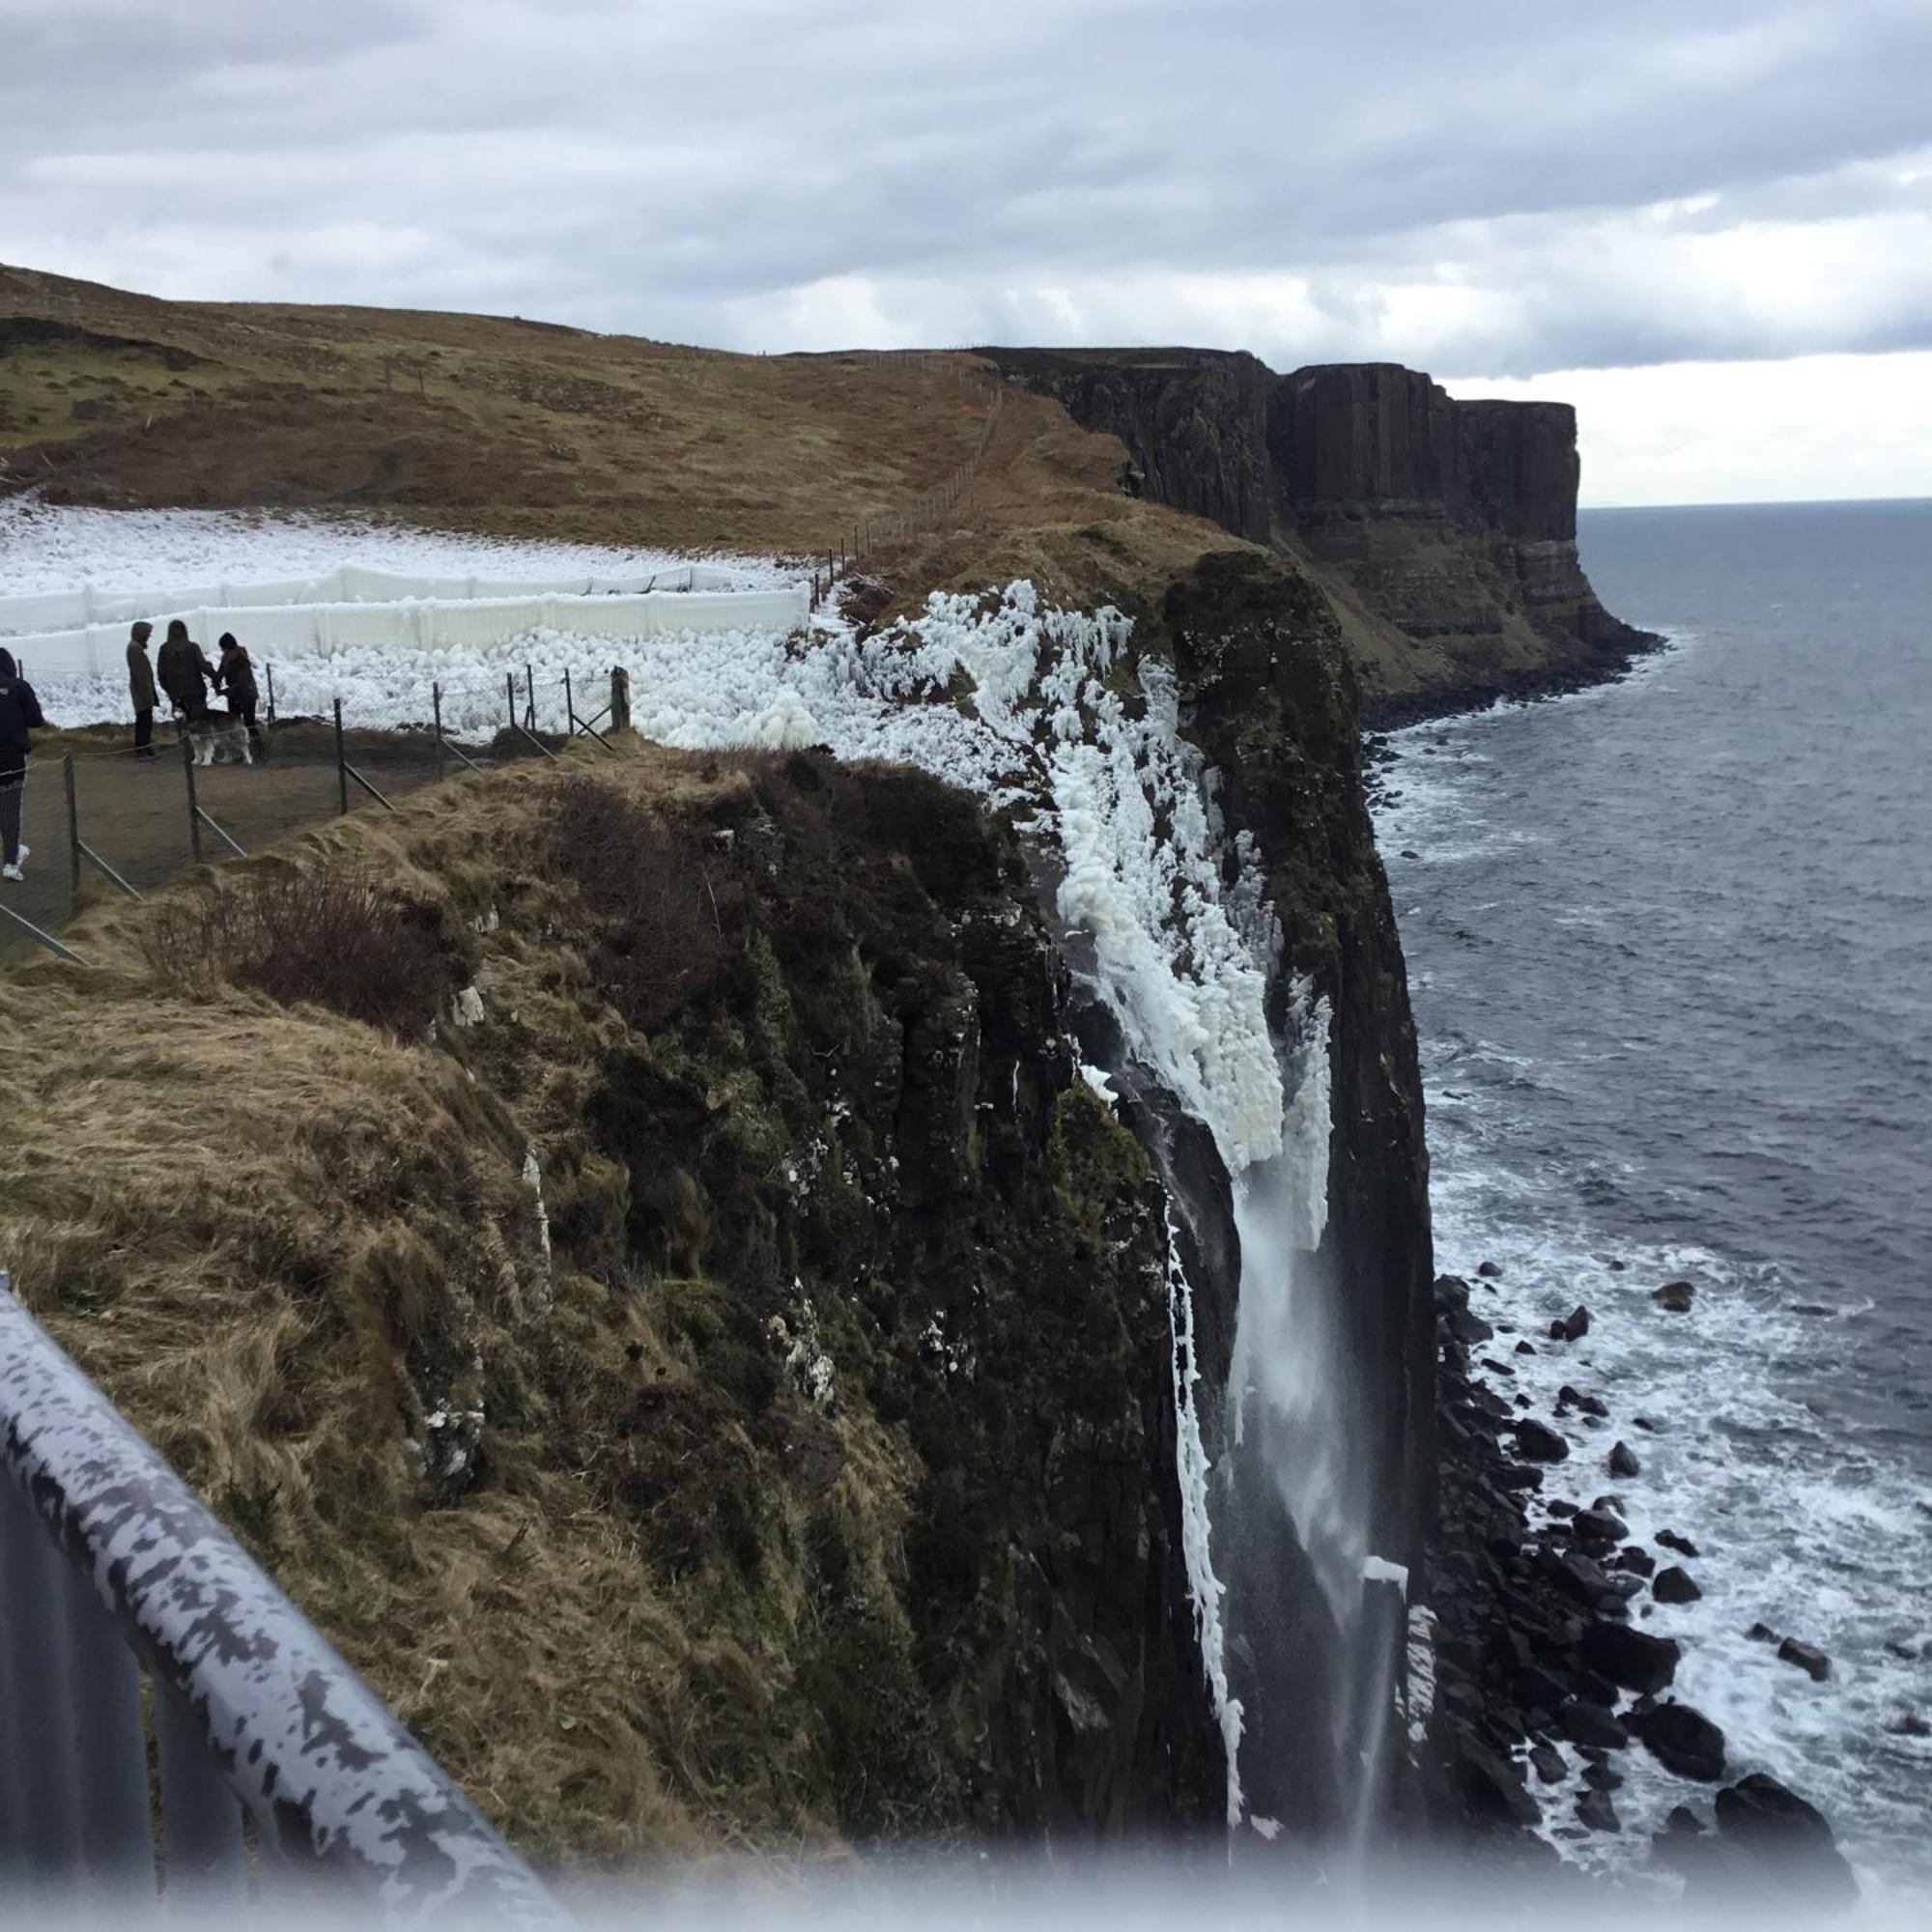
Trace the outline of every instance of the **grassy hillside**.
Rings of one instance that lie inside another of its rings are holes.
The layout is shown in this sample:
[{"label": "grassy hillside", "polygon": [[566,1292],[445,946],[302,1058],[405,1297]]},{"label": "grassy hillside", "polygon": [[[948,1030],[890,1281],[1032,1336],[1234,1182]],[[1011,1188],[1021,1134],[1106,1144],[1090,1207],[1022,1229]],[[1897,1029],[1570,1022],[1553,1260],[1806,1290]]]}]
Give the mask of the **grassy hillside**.
[{"label": "grassy hillside", "polygon": [[[898,514],[974,454],[985,430],[987,368],[967,355],[741,356],[507,319],[364,309],[172,302],[0,266],[0,487],[40,487],[51,500],[118,506],[342,508],[499,533],[768,551],[826,549],[866,520]],[[871,558],[895,601],[1027,572],[1083,603],[1108,593],[1149,608],[1175,569],[1236,541],[1208,525],[1122,496],[1121,443],[1078,430],[1054,402],[1011,392],[973,491],[930,532]]]}]

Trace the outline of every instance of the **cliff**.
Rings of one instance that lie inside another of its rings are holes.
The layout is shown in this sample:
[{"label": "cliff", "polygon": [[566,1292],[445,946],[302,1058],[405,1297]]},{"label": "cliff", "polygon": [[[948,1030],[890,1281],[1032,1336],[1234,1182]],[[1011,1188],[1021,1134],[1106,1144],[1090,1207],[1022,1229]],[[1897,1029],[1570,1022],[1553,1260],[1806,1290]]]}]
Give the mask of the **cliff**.
[{"label": "cliff", "polygon": [[[705,759],[643,751],[589,772],[471,778],[140,906],[88,917],[89,976],[38,967],[0,980],[0,1013],[46,1045],[0,1073],[6,1104],[37,1122],[32,1173],[11,1173],[0,1241],[38,1313],[519,1844],[539,1857],[602,1860],[733,1842],[792,1846],[972,1832],[1070,1839],[1219,1823],[1225,1778],[1180,1560],[1162,1199],[1137,1145],[1077,1076],[1062,1020],[1065,981],[1013,838],[965,796],[903,771],[843,769],[822,755]],[[237,900],[276,894],[276,996],[232,944]],[[482,1017],[452,1025],[450,995],[477,988]]]},{"label": "cliff", "polygon": [[1271,547],[1311,571],[1326,592],[1361,674],[1368,723],[1389,723],[1509,696],[1564,688],[1612,673],[1655,640],[1605,612],[1581,571],[1575,537],[1578,463],[1575,412],[1567,405],[1454,400],[1425,375],[1388,364],[1319,364],[1277,378],[1252,355],[1195,351],[987,351],[1009,380],[1053,397],[1087,427],[1119,437],[1128,452],[1122,485],[1216,522],[1236,536]]}]

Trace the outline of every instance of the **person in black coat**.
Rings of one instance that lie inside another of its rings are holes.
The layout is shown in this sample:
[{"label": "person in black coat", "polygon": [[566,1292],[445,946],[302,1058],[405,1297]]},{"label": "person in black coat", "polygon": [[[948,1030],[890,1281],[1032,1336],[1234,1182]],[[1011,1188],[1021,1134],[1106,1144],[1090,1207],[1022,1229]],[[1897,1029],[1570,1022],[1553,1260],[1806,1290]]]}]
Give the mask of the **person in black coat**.
[{"label": "person in black coat", "polygon": [[219,657],[213,687],[217,695],[225,695],[230,719],[245,725],[254,751],[259,755],[263,749],[262,735],[257,722],[258,689],[249,653],[231,634],[222,634],[219,639]]},{"label": "person in black coat", "polygon": [[45,720],[32,686],[19,676],[14,656],[0,647],[0,879],[20,881],[28,849],[19,839],[32,728],[44,728]]},{"label": "person in black coat", "polygon": [[158,682],[178,712],[190,726],[204,723],[209,715],[208,683],[216,675],[202,647],[190,638],[185,621],[178,618],[169,621],[166,638],[157,655],[156,666]]}]

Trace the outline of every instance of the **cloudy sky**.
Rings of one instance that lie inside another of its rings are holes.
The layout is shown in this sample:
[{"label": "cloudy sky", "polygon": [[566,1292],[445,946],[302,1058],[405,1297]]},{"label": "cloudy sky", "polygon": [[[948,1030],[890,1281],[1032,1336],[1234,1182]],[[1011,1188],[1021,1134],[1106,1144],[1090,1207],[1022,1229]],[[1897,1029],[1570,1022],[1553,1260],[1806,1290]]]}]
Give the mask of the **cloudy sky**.
[{"label": "cloudy sky", "polygon": [[1601,503],[1932,494],[1932,0],[1626,0],[1588,8],[1527,0],[0,0],[0,258],[173,297],[261,298],[493,310],[745,349],[997,342],[1192,343],[1251,349],[1281,370],[1318,359],[1391,358],[1434,371],[1459,394],[1563,395],[1582,410],[1586,497]]}]

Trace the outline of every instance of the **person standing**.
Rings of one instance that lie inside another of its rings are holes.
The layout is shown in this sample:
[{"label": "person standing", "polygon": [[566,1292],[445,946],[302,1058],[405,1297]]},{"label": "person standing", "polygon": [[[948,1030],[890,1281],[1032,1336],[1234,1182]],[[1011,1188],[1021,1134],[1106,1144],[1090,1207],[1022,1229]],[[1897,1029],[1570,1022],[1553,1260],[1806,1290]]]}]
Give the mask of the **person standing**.
[{"label": "person standing", "polygon": [[139,759],[152,761],[156,755],[152,745],[154,714],[157,704],[157,695],[154,669],[148,656],[148,641],[152,635],[152,624],[142,619],[133,625],[127,652],[129,686],[135,720],[134,755]]},{"label": "person standing", "polygon": [[12,652],[0,647],[0,879],[20,882],[29,849],[19,838],[32,729],[44,727],[45,720],[32,687],[19,677]]},{"label": "person standing", "polygon": [[223,633],[218,644],[220,654],[213,684],[214,692],[225,695],[230,719],[245,725],[255,754],[261,755],[264,750],[261,732],[257,722],[258,689],[249,653],[231,634]]},{"label": "person standing", "polygon": [[208,685],[215,673],[201,645],[190,639],[185,620],[170,619],[166,638],[156,657],[156,671],[160,688],[169,697],[175,709],[189,726],[205,723],[209,715]]}]

